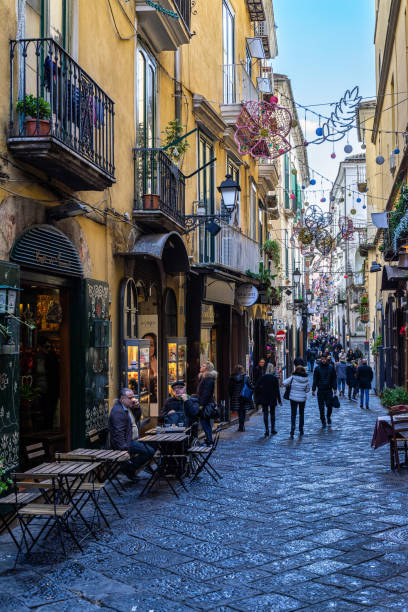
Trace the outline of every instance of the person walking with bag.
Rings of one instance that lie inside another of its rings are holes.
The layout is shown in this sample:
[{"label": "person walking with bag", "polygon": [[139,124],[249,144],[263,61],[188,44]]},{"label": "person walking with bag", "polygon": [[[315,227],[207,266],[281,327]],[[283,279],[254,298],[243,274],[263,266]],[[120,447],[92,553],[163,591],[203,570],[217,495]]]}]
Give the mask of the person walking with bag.
[{"label": "person walking with bag", "polygon": [[238,431],[241,432],[245,431],[245,422],[246,410],[251,407],[252,395],[253,386],[249,378],[245,373],[245,368],[241,365],[236,365],[229,381],[229,388],[230,404],[231,410],[236,411],[238,414],[239,424]]},{"label": "person walking with bag", "polygon": [[369,392],[371,388],[371,383],[373,379],[373,372],[372,368],[368,365],[366,359],[362,359],[360,365],[357,370],[357,378],[358,386],[360,390],[360,408],[364,408],[364,398],[366,405],[365,407],[368,411],[369,407]]},{"label": "person walking with bag", "polygon": [[286,388],[285,397],[290,400],[291,408],[291,426],[290,437],[293,439],[296,425],[297,410],[299,406],[299,435],[304,436],[304,411],[307,393],[310,391],[310,386],[307,374],[305,368],[299,365],[295,369],[294,374],[282,382]]},{"label": "person walking with bag", "polygon": [[212,436],[212,422],[216,408],[216,404],[214,395],[215,381],[217,377],[213,362],[207,361],[200,365],[199,381],[197,389],[197,398],[200,408],[199,414],[200,416],[200,421],[206,437],[206,441],[207,445],[212,445],[213,441]]},{"label": "person walking with bag", "polygon": [[257,382],[255,386],[254,393],[256,405],[260,405],[262,406],[265,429],[264,438],[269,436],[269,416],[270,414],[271,427],[270,431],[273,436],[277,433],[275,426],[275,411],[277,403],[282,404],[278,378],[274,375],[275,367],[271,364],[267,365],[266,372]]},{"label": "person walking with bag", "polygon": [[344,397],[347,374],[346,370],[347,366],[345,359],[346,357],[344,353],[339,354],[339,361],[335,365],[336,373],[338,384],[338,389],[340,396]]},{"label": "person walking with bag", "polygon": [[[315,369],[313,379],[312,393],[313,397],[317,388],[317,396],[322,427],[326,427],[326,421],[330,426],[333,404],[333,393],[337,394],[337,382],[336,373],[334,367],[328,363],[326,355],[322,355],[319,366]],[[325,416],[325,404],[327,408],[327,413]]]}]

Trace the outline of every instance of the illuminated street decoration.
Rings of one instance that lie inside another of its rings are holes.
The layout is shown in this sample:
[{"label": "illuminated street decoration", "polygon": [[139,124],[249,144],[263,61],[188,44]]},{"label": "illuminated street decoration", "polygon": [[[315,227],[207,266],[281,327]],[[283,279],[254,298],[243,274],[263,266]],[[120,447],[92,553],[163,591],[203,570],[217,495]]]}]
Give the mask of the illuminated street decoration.
[{"label": "illuminated street decoration", "polygon": [[250,101],[245,103],[236,121],[236,131],[234,135],[235,142],[237,143],[240,155],[250,154],[253,158],[261,158],[274,159],[290,151],[291,145],[285,137],[288,135],[292,126],[292,117],[290,112],[285,108],[279,106],[275,103]]}]

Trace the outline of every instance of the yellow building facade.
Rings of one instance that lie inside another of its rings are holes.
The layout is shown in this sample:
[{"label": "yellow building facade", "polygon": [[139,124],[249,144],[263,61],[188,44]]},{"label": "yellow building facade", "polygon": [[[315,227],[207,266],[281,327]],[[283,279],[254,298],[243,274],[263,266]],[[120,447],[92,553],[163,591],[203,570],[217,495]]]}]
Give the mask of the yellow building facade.
[{"label": "yellow building facade", "polygon": [[[272,1],[214,0],[197,4],[185,0],[145,1],[20,0],[0,6],[3,48],[10,47],[9,61],[1,63],[0,74],[3,127],[0,138],[0,276],[0,368],[3,372],[0,401],[11,408],[0,417],[1,449],[8,469],[23,461],[25,445],[42,440],[51,456],[54,450],[87,444],[93,431],[106,432],[109,408],[122,386],[131,386],[140,399],[143,416],[157,420],[172,381],[183,378],[194,392],[200,361],[210,359],[219,371],[217,397],[228,419],[228,377],[234,365],[241,363],[248,372],[265,351],[273,327],[270,312],[271,291],[279,304],[271,259],[261,248],[266,240],[273,238],[271,221],[280,214],[276,195],[280,178],[280,163],[261,163],[249,155],[241,155],[235,137],[235,123],[246,101],[260,101],[274,92],[273,63],[277,48]],[[228,175],[239,188],[233,210],[227,213],[218,189]]]}]

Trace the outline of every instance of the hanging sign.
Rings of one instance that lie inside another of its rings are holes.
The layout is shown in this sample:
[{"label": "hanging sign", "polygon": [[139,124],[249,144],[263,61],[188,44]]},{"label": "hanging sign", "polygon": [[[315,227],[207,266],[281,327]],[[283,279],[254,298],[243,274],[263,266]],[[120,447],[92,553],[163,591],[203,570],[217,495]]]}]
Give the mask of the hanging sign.
[{"label": "hanging sign", "polygon": [[254,285],[247,283],[241,285],[236,289],[235,294],[235,299],[237,304],[243,306],[250,306],[256,303],[258,296],[258,290]]},{"label": "hanging sign", "polygon": [[286,334],[285,330],[279,330],[276,334],[276,340],[282,342],[285,340]]}]

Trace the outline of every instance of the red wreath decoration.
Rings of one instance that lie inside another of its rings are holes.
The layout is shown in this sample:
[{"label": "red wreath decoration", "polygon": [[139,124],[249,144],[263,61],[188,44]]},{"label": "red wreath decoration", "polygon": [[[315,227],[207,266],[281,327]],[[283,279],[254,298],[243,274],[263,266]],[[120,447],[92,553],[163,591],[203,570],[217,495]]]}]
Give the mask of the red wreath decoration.
[{"label": "red wreath decoration", "polygon": [[234,137],[241,155],[249,154],[255,158],[263,158],[274,159],[287,152],[291,149],[291,145],[285,138],[288,134],[292,126],[292,117],[290,112],[286,109],[277,105],[276,103],[250,101],[245,103],[236,121],[236,131]]}]

